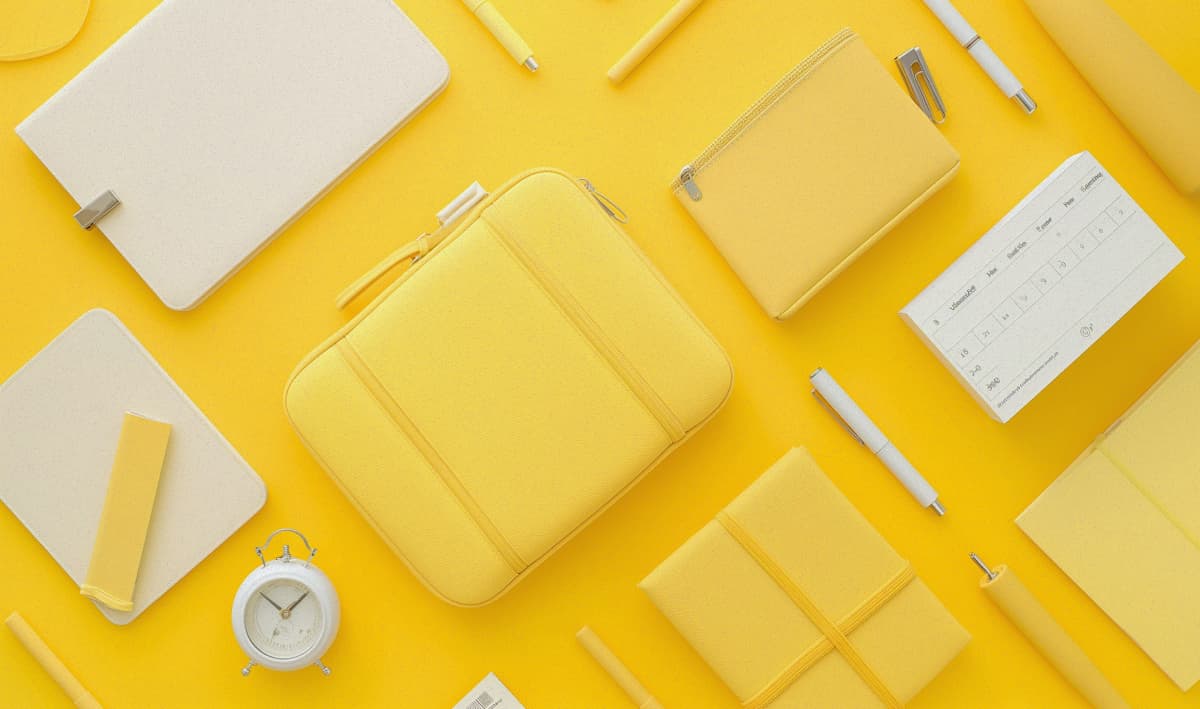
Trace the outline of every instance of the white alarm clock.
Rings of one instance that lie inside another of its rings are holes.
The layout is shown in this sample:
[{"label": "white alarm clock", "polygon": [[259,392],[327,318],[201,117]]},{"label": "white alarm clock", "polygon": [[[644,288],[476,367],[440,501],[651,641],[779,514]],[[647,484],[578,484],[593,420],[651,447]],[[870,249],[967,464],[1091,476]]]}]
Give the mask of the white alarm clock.
[{"label": "white alarm clock", "polygon": [[[241,670],[244,677],[256,665],[278,670],[294,670],[314,664],[327,676],[331,670],[322,663],[322,656],[332,643],[339,627],[340,605],[337,593],[327,576],[311,562],[317,551],[298,530],[286,528],[274,531],[261,546],[254,549],[261,564],[248,575],[235,594],[232,611],[232,625],[237,641],[251,661]],[[310,552],[306,560],[292,557],[288,544],[283,545],[281,556],[269,561],[262,554],[275,536],[285,532],[293,533],[301,539]]]}]

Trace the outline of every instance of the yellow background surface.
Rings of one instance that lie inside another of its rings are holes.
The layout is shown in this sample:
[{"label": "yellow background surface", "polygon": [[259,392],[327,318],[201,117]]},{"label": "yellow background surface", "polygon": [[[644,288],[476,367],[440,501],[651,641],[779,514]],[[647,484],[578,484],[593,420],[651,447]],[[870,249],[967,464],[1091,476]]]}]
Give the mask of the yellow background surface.
[{"label": "yellow background surface", "polygon": [[[88,307],[108,307],[124,321],[267,482],[270,497],[262,512],[129,627],[109,625],[8,510],[0,511],[0,615],[18,608],[102,702],[112,707],[245,706],[449,707],[488,671],[495,671],[528,707],[623,707],[625,698],[573,639],[580,625],[591,624],[668,707],[735,707],[735,699],[634,585],[789,447],[805,444],[834,481],[905,557],[975,637],[968,647],[912,704],[917,707],[1072,707],[1083,702],[983,595],[968,550],[1013,567],[1132,703],[1147,707],[1200,706],[1200,688],[1184,695],[1011,521],[1072,459],[1200,336],[1200,205],[1179,195],[1053,45],[1019,0],[958,0],[959,7],[1023,81],[1042,108],[1031,118],[1002,96],[918,0],[710,0],[620,88],[610,86],[603,73],[667,8],[669,0],[495,0],[534,48],[543,69],[535,76],[518,67],[457,1],[404,0],[403,7],[448,58],[453,74],[446,92],[194,313],[174,313],[160,304],[99,232],[80,231],[70,216],[78,207],[10,130],[154,6],[151,0],[97,0],[78,39],[57,54],[0,68],[0,377],[11,373]],[[732,400],[710,425],[506,598],[483,609],[452,609],[425,591],[336,490],[288,427],[280,403],[283,383],[298,360],[344,321],[331,305],[335,293],[396,246],[434,225],[433,214],[475,178],[490,186],[535,165],[555,165],[589,178],[631,214],[628,230],[727,348],[738,374]],[[784,325],[768,320],[666,188],[673,175],[782,74],[842,25],[856,28],[882,62],[916,43],[923,47],[950,108],[944,133],[963,155],[960,175]],[[1089,148],[1187,254],[1187,260],[1009,425],[992,422],[895,313],[1062,160]],[[256,562],[253,547],[282,525],[301,528],[321,550],[317,560],[341,592],[342,630],[325,659],[335,673],[237,674],[244,661],[228,624],[232,594]],[[852,441],[809,397],[807,374],[817,366],[829,367],[939,490],[950,512],[942,521],[917,506],[871,455]],[[1200,87],[1200,5],[1193,0],[1110,0],[1192,84]],[[67,702],[9,634],[0,632],[0,706],[56,706]]]}]

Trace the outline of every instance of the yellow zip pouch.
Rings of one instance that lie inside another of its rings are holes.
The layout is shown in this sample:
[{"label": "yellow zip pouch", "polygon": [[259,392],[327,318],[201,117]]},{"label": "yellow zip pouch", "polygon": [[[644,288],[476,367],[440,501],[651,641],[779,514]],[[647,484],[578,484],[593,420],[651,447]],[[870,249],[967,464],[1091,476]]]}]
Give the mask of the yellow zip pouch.
[{"label": "yellow zip pouch", "polygon": [[785,320],[920,204],[949,181],[958,168],[959,155],[877,61],[859,36],[844,28],[793,69],[680,172],[671,189],[769,315]]},{"label": "yellow zip pouch", "polygon": [[345,292],[338,302],[345,305],[398,264],[413,264],[355,317],[300,364],[286,387],[285,408],[302,441],[392,548],[436,595],[455,605],[479,606],[498,598],[607,507],[717,412],[729,394],[733,370],[719,345],[621,229],[616,218],[624,215],[586,182],[544,168],[520,175],[489,196],[476,184],[439,214],[442,227],[394,253]]}]

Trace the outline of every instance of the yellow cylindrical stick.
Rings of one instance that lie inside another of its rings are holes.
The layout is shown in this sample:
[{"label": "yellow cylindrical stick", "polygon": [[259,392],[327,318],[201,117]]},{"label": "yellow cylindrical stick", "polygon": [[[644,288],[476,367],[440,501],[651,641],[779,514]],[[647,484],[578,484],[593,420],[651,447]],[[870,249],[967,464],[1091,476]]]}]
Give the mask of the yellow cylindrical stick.
[{"label": "yellow cylindrical stick", "polygon": [[664,709],[661,705],[638,680],[628,668],[587,625],[577,631],[577,638],[584,647],[640,709]]},{"label": "yellow cylindrical stick", "polygon": [[63,690],[77,707],[84,709],[101,709],[101,705],[74,676],[42,639],[17,612],[12,612],[4,622],[26,649]]},{"label": "yellow cylindrical stick", "polygon": [[607,74],[608,78],[614,83],[620,83],[673,31],[682,23],[703,0],[679,0],[618,62],[611,67]]},{"label": "yellow cylindrical stick", "polygon": [[493,35],[518,64],[523,65],[531,71],[537,71],[538,65],[533,56],[533,51],[522,37],[488,0],[463,0],[464,4]]},{"label": "yellow cylindrical stick", "polygon": [[1105,0],[1025,0],[1026,4],[1077,70],[1182,193],[1194,198],[1200,196],[1200,141],[1196,141],[1196,130],[1200,123],[1200,94],[1137,34]]},{"label": "yellow cylindrical stick", "polygon": [[1091,660],[1032,594],[1014,573],[1004,565],[989,570],[973,553],[972,558],[989,574],[980,580],[980,586],[988,597],[999,607],[1040,652],[1076,689],[1083,696],[1098,709],[1129,709],[1129,706]]}]

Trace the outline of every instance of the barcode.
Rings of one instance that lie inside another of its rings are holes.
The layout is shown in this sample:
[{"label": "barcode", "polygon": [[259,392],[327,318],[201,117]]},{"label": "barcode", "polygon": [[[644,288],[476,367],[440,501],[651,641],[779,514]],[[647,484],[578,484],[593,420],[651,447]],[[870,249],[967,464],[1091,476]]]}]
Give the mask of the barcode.
[{"label": "barcode", "polygon": [[488,692],[484,691],[475,698],[465,709],[490,709],[493,704],[493,698]]}]

